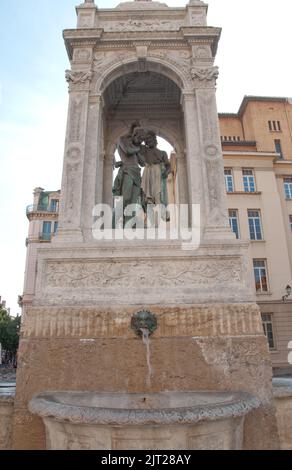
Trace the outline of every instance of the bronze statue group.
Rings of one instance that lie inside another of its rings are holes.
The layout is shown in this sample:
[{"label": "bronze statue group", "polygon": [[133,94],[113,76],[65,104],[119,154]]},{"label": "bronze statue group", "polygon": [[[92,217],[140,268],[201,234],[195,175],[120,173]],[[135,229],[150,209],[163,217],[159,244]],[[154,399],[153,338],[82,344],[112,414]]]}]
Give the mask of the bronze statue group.
[{"label": "bronze statue group", "polygon": [[[153,207],[158,206],[164,208],[162,216],[166,221],[168,219],[166,208],[168,204],[167,191],[167,178],[171,170],[170,163],[166,152],[157,148],[157,138],[155,133],[148,129],[142,128],[138,122],[134,122],[127,134],[120,137],[118,142],[117,149],[121,160],[115,163],[115,168],[119,168],[113,187],[113,197],[122,196],[122,208],[123,227],[132,216],[131,211],[127,215],[127,208],[136,205],[142,207],[145,215],[149,206]],[[141,177],[141,168],[144,168],[143,174]]]}]

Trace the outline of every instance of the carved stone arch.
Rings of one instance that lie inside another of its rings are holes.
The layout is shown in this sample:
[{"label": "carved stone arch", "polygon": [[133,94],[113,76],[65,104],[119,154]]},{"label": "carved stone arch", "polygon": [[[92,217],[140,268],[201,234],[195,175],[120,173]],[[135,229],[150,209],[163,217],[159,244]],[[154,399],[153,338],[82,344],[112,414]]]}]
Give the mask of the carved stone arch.
[{"label": "carved stone arch", "polygon": [[[103,93],[112,82],[123,75],[129,74],[133,72],[141,72],[141,61],[130,57],[124,60],[118,59],[105,66],[104,72],[100,73],[95,72],[93,79],[93,88],[95,94]],[[152,57],[143,62],[143,71],[152,71],[164,75],[175,83],[182,92],[185,91],[190,90],[192,82],[182,70],[180,69],[178,64],[165,58]]]}]

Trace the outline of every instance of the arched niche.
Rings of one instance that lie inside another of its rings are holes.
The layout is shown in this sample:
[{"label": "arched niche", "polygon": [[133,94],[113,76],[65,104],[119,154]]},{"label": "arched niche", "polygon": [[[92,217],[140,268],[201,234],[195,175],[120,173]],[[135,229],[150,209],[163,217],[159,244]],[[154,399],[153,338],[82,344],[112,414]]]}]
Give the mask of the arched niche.
[{"label": "arched niche", "polygon": [[[142,127],[152,130],[171,144],[174,149],[180,163],[177,167],[178,177],[180,181],[179,202],[187,202],[187,184],[185,158],[185,144],[183,111],[181,104],[181,88],[184,84],[176,75],[176,82],[167,76],[163,67],[164,73],[159,73],[150,69],[137,71],[137,63],[131,72],[120,67],[111,72],[102,82],[103,112],[102,119],[103,127],[104,151],[101,156],[100,163],[103,185],[101,197],[104,203],[111,204],[112,199],[111,188],[113,173],[113,161],[117,142],[120,136],[127,133],[133,121],[138,120]],[[174,75],[171,70],[168,75]]]}]

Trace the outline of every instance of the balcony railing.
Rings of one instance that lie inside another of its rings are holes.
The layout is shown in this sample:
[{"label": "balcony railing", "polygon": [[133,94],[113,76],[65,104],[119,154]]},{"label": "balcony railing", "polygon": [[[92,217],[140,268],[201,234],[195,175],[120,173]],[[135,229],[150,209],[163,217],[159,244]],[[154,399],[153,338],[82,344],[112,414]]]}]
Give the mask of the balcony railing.
[{"label": "balcony railing", "polygon": [[39,240],[42,241],[47,241],[47,242],[51,241],[52,237],[53,234],[51,233],[46,233],[42,232],[40,233],[39,234]]},{"label": "balcony railing", "polygon": [[58,207],[41,205],[28,205],[26,209],[26,214],[31,214],[29,213],[36,212],[57,213],[58,211]]}]

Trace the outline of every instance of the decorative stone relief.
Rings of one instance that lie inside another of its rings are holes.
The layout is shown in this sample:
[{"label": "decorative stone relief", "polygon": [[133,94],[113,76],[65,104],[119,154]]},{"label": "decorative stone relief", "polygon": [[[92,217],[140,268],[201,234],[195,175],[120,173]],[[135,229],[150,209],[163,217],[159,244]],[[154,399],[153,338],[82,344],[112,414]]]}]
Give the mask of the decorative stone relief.
[{"label": "decorative stone relief", "polygon": [[70,122],[69,141],[72,142],[78,142],[80,139],[80,132],[81,128],[82,116],[83,101],[79,99],[80,100],[77,99],[73,100],[71,106],[70,118]]},{"label": "decorative stone relief", "polygon": [[[48,262],[46,270],[46,278],[45,283],[48,288],[107,287],[122,288],[137,287],[137,282],[141,282],[148,287],[157,287],[157,278],[161,287],[167,286],[174,287],[179,286],[210,285],[214,283],[224,283],[228,282],[239,283],[242,277],[241,270],[238,260],[232,259],[209,260],[207,259],[186,261],[178,260],[170,265],[167,261],[161,260],[159,263],[150,261],[133,261],[105,262],[101,261],[97,263],[63,262],[62,263]],[[68,176],[71,179],[70,184],[74,185],[77,172],[76,164],[70,166],[70,172]],[[69,206],[71,212],[74,208],[73,189],[72,187],[73,192],[69,198],[71,202]]]},{"label": "decorative stone relief", "polygon": [[91,58],[91,49],[83,49],[77,48],[79,49],[75,49],[74,52],[73,57],[74,61],[79,62],[86,62],[90,60]]},{"label": "decorative stone relief", "polygon": [[78,194],[76,190],[76,186],[78,186],[78,181],[80,169],[80,157],[81,153],[79,148],[73,147],[67,151],[66,166],[66,188],[65,211],[65,222],[72,223],[76,214],[76,209],[78,206]]},{"label": "decorative stone relief", "polygon": [[149,58],[154,57],[161,59],[170,64],[176,67],[180,72],[180,73],[184,78],[187,83],[192,84],[192,78],[190,73],[191,67],[191,53],[188,51],[172,51],[166,50],[162,51],[154,50],[149,52]]},{"label": "decorative stone relief", "polygon": [[183,21],[177,22],[179,21],[165,21],[152,18],[148,20],[138,19],[129,19],[125,21],[113,22],[109,22],[99,25],[107,31],[116,31],[120,32],[127,31],[158,31],[163,30],[170,31],[177,30],[183,26]]},{"label": "decorative stone relief", "polygon": [[212,57],[211,52],[210,46],[204,45],[200,45],[198,46],[193,46],[193,51],[194,57],[198,58],[199,59],[209,59]]},{"label": "decorative stone relief", "polygon": [[213,160],[220,157],[220,152],[217,146],[213,144],[209,144],[205,146],[205,154],[208,159]]},{"label": "decorative stone relief", "polygon": [[207,174],[208,182],[210,212],[208,216],[208,223],[212,225],[220,224],[220,220],[221,221],[224,214],[221,208],[222,191],[221,190],[223,178],[224,177],[220,178],[221,172],[221,167],[220,160],[217,156],[217,150],[215,146],[209,146],[210,151],[215,152],[206,161]]},{"label": "decorative stone relief", "polygon": [[127,55],[123,52],[111,51],[97,51],[94,55],[94,62],[93,67],[95,74],[93,81],[93,85],[96,89],[98,81],[101,77],[101,74],[103,74],[113,66],[121,65],[125,63],[125,59],[129,60],[130,58],[137,59],[136,53],[132,51],[127,51]]},{"label": "decorative stone relief", "polygon": [[80,91],[87,90],[91,81],[93,75],[93,71],[78,71],[66,70],[65,75],[66,80],[69,84],[69,90],[72,91]]},{"label": "decorative stone relief", "polygon": [[213,67],[192,67],[191,70],[191,76],[194,81],[199,84],[215,85],[217,79],[219,75],[219,70],[217,66]]}]

